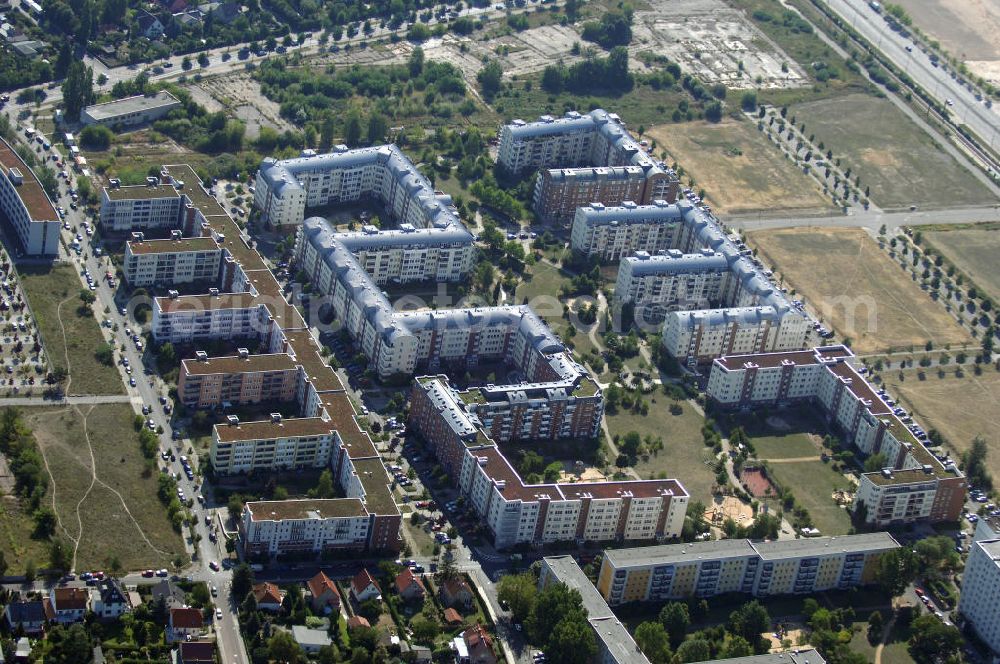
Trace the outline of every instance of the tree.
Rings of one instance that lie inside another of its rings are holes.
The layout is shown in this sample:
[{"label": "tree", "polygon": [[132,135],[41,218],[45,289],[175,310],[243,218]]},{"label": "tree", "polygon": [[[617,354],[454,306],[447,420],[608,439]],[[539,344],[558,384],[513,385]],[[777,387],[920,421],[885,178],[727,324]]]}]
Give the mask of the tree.
[{"label": "tree", "polygon": [[878,611],[873,611],[870,615],[868,621],[867,634],[870,642],[879,641],[882,637],[884,626],[884,620],[882,614]]},{"label": "tree", "polygon": [[411,78],[418,78],[423,72],[425,60],[425,55],[423,49],[415,46],[407,63]]},{"label": "tree", "polygon": [[233,570],[231,585],[231,593],[236,599],[236,601],[241,601],[252,589],[255,582],[253,572],[247,563],[242,563]]},{"label": "tree", "polygon": [[706,106],[704,113],[705,119],[712,123],[720,122],[722,118],[722,104],[718,101],[713,101]]},{"label": "tree", "polygon": [[892,597],[899,595],[916,577],[919,571],[919,562],[917,557],[911,549],[905,547],[901,547],[885,553],[878,559],[876,578],[880,587]]},{"label": "tree", "polygon": [[958,629],[952,625],[946,625],[932,614],[924,614],[913,620],[910,626],[911,635],[909,647],[909,653],[918,664],[929,664],[949,661],[957,655],[963,644],[963,638]]},{"label": "tree", "polygon": [[707,661],[711,658],[711,650],[709,642],[701,638],[697,638],[686,641],[681,644],[676,653],[676,658],[682,663]]},{"label": "tree", "polygon": [[971,484],[986,491],[992,490],[992,479],[986,465],[986,460],[988,449],[985,439],[979,436],[973,439],[971,447],[962,454],[962,464]]},{"label": "tree", "polygon": [[584,612],[581,610],[572,612],[566,615],[557,623],[545,642],[546,659],[554,664],[578,664],[591,661],[597,650],[594,632],[589,623]]},{"label": "tree", "polygon": [[369,143],[373,144],[382,143],[388,130],[388,123],[384,115],[374,111],[369,117],[367,133],[367,138]]},{"label": "tree", "polygon": [[936,536],[920,539],[914,545],[914,550],[926,574],[934,575],[942,571],[954,570],[961,566],[961,560],[959,554],[955,551],[952,539],[947,536]]},{"label": "tree", "polygon": [[728,658],[747,657],[754,654],[754,649],[748,641],[742,637],[738,636],[734,636],[729,639],[723,652],[723,657]]},{"label": "tree", "polygon": [[89,149],[101,151],[109,148],[114,137],[114,133],[109,128],[102,125],[88,125],[81,130],[80,135],[80,139],[81,145]]},{"label": "tree", "polygon": [[864,468],[865,472],[877,472],[888,465],[886,455],[882,451],[877,453],[873,454],[866,458],[864,464]]},{"label": "tree", "polygon": [[29,583],[34,581],[36,577],[37,571],[36,564],[33,559],[29,559],[26,563],[25,570],[25,578]]},{"label": "tree", "polygon": [[741,100],[741,108],[747,112],[752,112],[756,110],[757,106],[757,95],[755,91],[747,91],[743,93]]},{"label": "tree", "polygon": [[304,659],[302,651],[290,632],[284,631],[275,631],[268,641],[268,652],[270,659],[281,664],[297,664]]},{"label": "tree", "polygon": [[48,634],[47,639],[50,649],[45,658],[46,662],[54,664],[85,664],[90,661],[93,655],[92,645],[86,629],[82,624],[75,624],[67,628],[60,625],[55,626]]},{"label": "tree", "polygon": [[733,634],[742,637],[752,644],[756,644],[760,639],[760,635],[770,629],[770,617],[765,607],[759,601],[755,600],[745,604],[730,614],[728,629]]},{"label": "tree", "polygon": [[67,119],[71,121],[78,121],[82,108],[94,102],[93,77],[93,72],[91,68],[84,65],[82,61],[76,60],[69,65],[62,87],[64,107]]},{"label": "tree", "polygon": [[491,58],[477,74],[477,81],[479,82],[483,95],[488,101],[492,99],[501,88],[503,68],[499,61]]},{"label": "tree", "polygon": [[520,574],[503,576],[497,584],[497,593],[498,599],[509,607],[515,622],[523,622],[531,612],[537,593],[537,584],[532,573],[524,573]]},{"label": "tree", "polygon": [[64,572],[72,569],[73,556],[73,552],[64,540],[60,538],[52,539],[50,546],[50,564],[52,568]]},{"label": "tree", "polygon": [[666,664],[670,661],[671,653],[668,634],[661,623],[648,621],[640,624],[635,630],[635,640],[640,649],[653,664]]},{"label": "tree", "polygon": [[0,551],[0,577],[5,576],[8,570],[8,564],[2,551]]},{"label": "tree", "polygon": [[548,586],[537,595],[536,601],[525,623],[531,642],[538,643],[546,643],[556,625],[560,620],[574,612],[583,613],[582,598],[578,590],[569,588],[566,584],[557,583]]},{"label": "tree", "polygon": [[52,509],[48,507],[41,507],[35,511],[33,517],[35,528],[33,534],[34,538],[43,539],[52,536],[55,532],[58,521],[56,515]]},{"label": "tree", "polygon": [[316,497],[321,499],[334,498],[335,492],[332,473],[328,468],[320,474],[315,491]]},{"label": "tree", "polygon": [[659,620],[663,625],[669,636],[671,647],[676,649],[684,639],[691,621],[688,607],[686,603],[680,602],[672,602],[665,605],[661,610],[659,614]]},{"label": "tree", "polygon": [[112,346],[107,343],[102,343],[97,348],[94,353],[95,358],[101,363],[107,366],[114,366],[114,351]]},{"label": "tree", "polygon": [[355,147],[360,143],[361,133],[361,119],[360,115],[356,109],[352,109],[348,114],[345,124],[344,131],[344,143],[351,147]]}]

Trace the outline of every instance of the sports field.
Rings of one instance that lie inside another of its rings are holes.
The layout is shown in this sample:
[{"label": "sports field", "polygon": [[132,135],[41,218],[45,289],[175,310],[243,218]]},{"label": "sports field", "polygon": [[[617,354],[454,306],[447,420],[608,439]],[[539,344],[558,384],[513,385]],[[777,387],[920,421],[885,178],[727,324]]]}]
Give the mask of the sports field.
[{"label": "sports field", "polygon": [[675,161],[696,181],[695,189],[706,189],[708,201],[721,213],[732,213],[780,209],[813,209],[830,208],[829,201],[817,188],[815,182],[805,175],[783,156],[750,122],[727,119],[719,123],[693,122],[681,127],[675,124],[653,126],[647,133],[648,137],[656,140],[656,155],[664,148],[668,154],[667,163]]},{"label": "sports field", "polygon": [[815,133],[816,144],[822,141],[827,149],[832,150],[834,157],[842,160],[841,168],[852,168],[852,177],[859,175],[861,188],[870,187],[870,199],[882,208],[900,208],[912,205],[945,207],[960,201],[966,205],[997,202],[995,197],[962,165],[949,156],[922,130],[899,111],[890,101],[863,94],[852,94],[841,97],[794,105],[789,110],[789,117],[795,116],[798,123],[806,122],[808,134]]},{"label": "sports field", "polygon": [[795,228],[749,233],[749,241],[783,279],[786,286],[806,301],[807,306],[843,337],[849,338],[856,353],[861,354],[923,345],[931,339],[936,346],[971,342],[971,336],[951,318],[944,308],[931,300],[909,276],[882,251],[868,233],[861,229]]},{"label": "sports field", "polygon": [[1000,253],[1000,227],[994,224],[971,228],[965,228],[958,230],[947,230],[924,233],[924,238],[962,272],[966,275],[994,301],[1000,301],[1000,270],[997,270],[997,257]]},{"label": "sports field", "polygon": [[919,380],[915,371],[907,370],[901,382],[897,371],[885,371],[882,376],[890,393],[902,399],[905,405],[915,413],[915,418],[926,429],[937,428],[958,452],[966,450],[976,436],[983,436],[989,447],[987,463],[994,478],[1000,478],[1000,373],[991,366],[984,367],[982,375],[975,376],[971,366],[964,368],[964,378],[954,376],[955,365],[951,365],[943,378],[939,378],[936,369],[927,371],[925,380]]}]

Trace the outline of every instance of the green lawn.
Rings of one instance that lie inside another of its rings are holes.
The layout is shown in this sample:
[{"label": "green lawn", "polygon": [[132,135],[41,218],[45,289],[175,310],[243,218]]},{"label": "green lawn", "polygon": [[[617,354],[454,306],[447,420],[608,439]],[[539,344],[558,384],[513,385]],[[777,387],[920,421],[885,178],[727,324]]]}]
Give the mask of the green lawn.
[{"label": "green lawn", "polygon": [[620,411],[610,415],[606,414],[608,428],[612,435],[636,431],[642,436],[663,437],[664,449],[645,460],[640,459],[635,468],[642,478],[666,477],[678,479],[692,496],[692,500],[708,501],[711,497],[711,489],[714,484],[714,473],[711,467],[714,459],[711,449],[704,445],[700,430],[704,420],[688,402],[682,402],[683,413],[677,416],[671,414],[667,408],[672,401],[661,393],[655,393],[646,397],[650,404],[649,414],[645,416],[631,412]]},{"label": "green lawn", "polygon": [[784,459],[810,456],[819,457],[819,452],[810,439],[809,434],[797,432],[788,433],[757,437],[751,439],[758,458],[765,460],[774,459]]},{"label": "green lawn", "polygon": [[[889,640],[883,649],[881,661],[885,664],[913,664],[914,660],[909,653],[907,643],[909,636],[908,630],[902,630],[897,627],[890,636]],[[852,651],[862,654],[870,661],[874,661],[875,647],[869,643],[867,635],[867,621],[862,621],[854,622],[855,632],[849,646]],[[887,624],[890,617],[888,610],[883,610],[882,615]]]},{"label": "green lawn", "polygon": [[413,526],[408,518],[404,518],[403,522],[405,530],[408,532],[410,537],[408,541],[412,540],[416,549],[412,555],[419,555],[423,557],[433,556],[435,543],[431,535],[423,529],[423,523],[419,526]]},{"label": "green lawn", "polygon": [[61,525],[57,532],[73,545],[79,539],[76,569],[110,567],[115,560],[126,570],[168,566],[174,557],[184,553],[180,537],[171,527],[164,508],[158,499],[156,474],[145,474],[146,462],[140,453],[133,424],[134,413],[126,403],[79,408],[39,408],[23,409],[26,423],[33,431],[51,474],[50,489],[42,503],[50,505],[55,501],[55,510]]},{"label": "green lawn", "polygon": [[832,495],[835,490],[850,488],[850,483],[829,465],[818,460],[810,461],[769,464],[769,476],[783,487],[792,491],[798,504],[807,509],[815,526],[824,535],[839,535],[847,533],[851,525],[848,512],[833,501]]},{"label": "green lawn", "polygon": [[33,561],[38,567],[43,567],[48,559],[48,544],[43,540],[33,538],[34,523],[31,514],[25,513],[17,499],[9,496],[4,496],[0,501],[0,552],[2,552],[9,567],[9,574],[22,574],[29,561]]},{"label": "green lawn", "polygon": [[81,302],[78,298],[81,286],[72,266],[62,264],[49,268],[38,268],[34,266],[18,267],[23,287],[40,330],[43,345],[53,366],[68,368],[70,377],[68,394],[123,394],[125,390],[121,377],[115,367],[102,364],[95,358],[95,350],[105,341],[96,320],[90,313],[78,312]]}]

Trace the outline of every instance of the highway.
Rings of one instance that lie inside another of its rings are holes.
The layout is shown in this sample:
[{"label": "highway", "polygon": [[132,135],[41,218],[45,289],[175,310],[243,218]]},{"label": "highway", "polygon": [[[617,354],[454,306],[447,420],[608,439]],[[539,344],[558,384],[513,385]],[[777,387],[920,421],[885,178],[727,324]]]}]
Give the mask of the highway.
[{"label": "highway", "polygon": [[930,58],[912,39],[905,38],[891,29],[881,13],[877,13],[863,0],[826,0],[827,5],[919,85],[943,105],[950,99],[954,105],[949,107],[957,124],[965,124],[987,145],[995,151],[1000,151],[1000,136],[997,131],[1000,126],[1000,107],[988,108],[983,101],[977,100],[974,84],[971,90],[960,82],[967,77],[960,75],[942,61],[935,67]]}]

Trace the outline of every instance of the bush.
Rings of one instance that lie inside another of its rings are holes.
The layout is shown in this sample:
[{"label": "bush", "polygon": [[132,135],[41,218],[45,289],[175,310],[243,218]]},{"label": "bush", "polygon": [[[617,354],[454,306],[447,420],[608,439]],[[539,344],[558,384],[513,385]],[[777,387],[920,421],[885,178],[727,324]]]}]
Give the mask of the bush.
[{"label": "bush", "polygon": [[80,133],[81,145],[86,148],[94,150],[107,150],[110,146],[114,137],[114,133],[107,127],[100,125],[88,125]]}]

